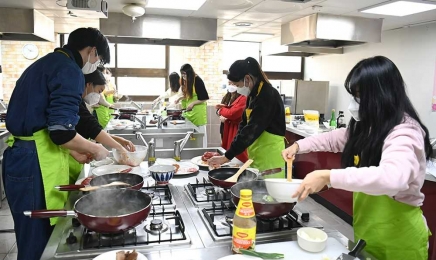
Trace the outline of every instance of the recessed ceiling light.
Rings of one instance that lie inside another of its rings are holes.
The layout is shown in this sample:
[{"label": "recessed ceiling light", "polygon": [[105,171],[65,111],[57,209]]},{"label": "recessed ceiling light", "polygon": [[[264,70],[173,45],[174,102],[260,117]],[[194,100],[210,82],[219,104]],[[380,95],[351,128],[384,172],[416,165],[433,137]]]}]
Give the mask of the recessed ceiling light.
[{"label": "recessed ceiling light", "polygon": [[240,27],[248,27],[252,25],[252,23],[248,22],[238,22],[234,23],[235,26]]},{"label": "recessed ceiling light", "polygon": [[405,16],[418,13],[436,9],[436,3],[432,2],[420,1],[392,1],[387,3],[381,4],[359,10],[360,12],[376,14],[395,16]]},{"label": "recessed ceiling light", "polygon": [[207,1],[205,0],[186,0],[182,1],[178,0],[148,0],[146,7],[146,8],[167,9],[188,10],[197,10]]}]

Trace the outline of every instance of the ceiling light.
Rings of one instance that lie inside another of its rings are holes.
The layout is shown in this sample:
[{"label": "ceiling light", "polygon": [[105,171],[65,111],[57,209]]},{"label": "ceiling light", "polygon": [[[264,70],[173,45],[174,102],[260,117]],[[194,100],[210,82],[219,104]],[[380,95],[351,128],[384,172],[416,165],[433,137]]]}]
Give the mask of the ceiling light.
[{"label": "ceiling light", "polygon": [[392,1],[390,2],[373,6],[359,10],[360,12],[376,14],[384,15],[397,16],[405,16],[418,13],[436,9],[436,3],[432,3],[423,1]]},{"label": "ceiling light", "polygon": [[144,7],[136,4],[128,4],[122,8],[123,13],[127,15],[132,17],[132,21],[135,21],[137,16],[138,17],[144,15],[145,11]]},{"label": "ceiling light", "polygon": [[186,0],[182,1],[178,0],[149,0],[146,6],[147,8],[166,9],[188,10],[197,10],[207,1],[205,0]]},{"label": "ceiling light", "polygon": [[252,25],[252,23],[248,22],[238,22],[234,23],[235,26],[240,27],[248,27]]},{"label": "ceiling light", "polygon": [[248,32],[244,32],[231,37],[234,39],[245,41],[261,42],[274,36],[274,34],[268,33],[256,33]]}]

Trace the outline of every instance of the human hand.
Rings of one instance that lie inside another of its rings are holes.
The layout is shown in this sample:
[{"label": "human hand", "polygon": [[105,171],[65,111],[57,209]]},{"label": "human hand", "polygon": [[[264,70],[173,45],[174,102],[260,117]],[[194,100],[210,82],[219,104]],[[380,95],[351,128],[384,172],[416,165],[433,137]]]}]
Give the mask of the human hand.
[{"label": "human hand", "polygon": [[220,121],[223,123],[228,119],[222,116],[220,116]]},{"label": "human hand", "polygon": [[294,143],[293,145],[287,148],[282,151],[282,156],[285,161],[289,161],[287,160],[290,159],[294,160],[297,153],[299,149],[298,143]]},{"label": "human hand", "polygon": [[224,107],[226,107],[226,105],[222,104],[218,104],[214,107],[217,109],[220,109]]},{"label": "human hand", "polygon": [[296,192],[291,196],[294,198],[299,198],[299,202],[307,198],[309,194],[310,194],[321,191],[325,186],[330,184],[330,170],[316,170],[306,175],[306,176],[303,181],[300,185]]},{"label": "human hand", "polygon": [[121,137],[118,137],[118,138],[117,142],[123,146],[127,151],[134,152],[136,151],[136,148],[132,142]]},{"label": "human hand", "polygon": [[192,110],[194,106],[195,105],[191,104],[187,106],[186,111],[192,111]]},{"label": "human hand", "polygon": [[222,164],[229,162],[229,158],[228,160],[225,156],[214,156],[208,160],[208,165],[213,168],[220,168]]},{"label": "human hand", "polygon": [[105,159],[109,154],[109,152],[103,145],[99,144],[95,144],[95,147],[93,152],[92,153],[92,158],[97,161],[99,161]]},{"label": "human hand", "polygon": [[73,150],[70,150],[70,154],[75,160],[81,164],[90,163],[92,160],[92,155],[87,153],[85,153],[83,154]]}]

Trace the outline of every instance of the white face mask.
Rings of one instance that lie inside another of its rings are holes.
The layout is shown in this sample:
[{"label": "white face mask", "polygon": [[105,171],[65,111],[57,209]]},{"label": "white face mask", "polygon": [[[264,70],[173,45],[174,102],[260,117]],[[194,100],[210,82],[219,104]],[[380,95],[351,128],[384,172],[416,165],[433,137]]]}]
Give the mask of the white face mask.
[{"label": "white face mask", "polygon": [[250,94],[250,90],[248,86],[246,86],[246,81],[244,77],[244,86],[239,88],[238,86],[237,91],[237,92],[242,95],[247,96]]},{"label": "white face mask", "polygon": [[232,85],[228,85],[227,87],[227,91],[231,93],[235,93],[233,92],[237,91],[238,87]]},{"label": "white face mask", "polygon": [[93,92],[88,94],[83,98],[85,102],[85,103],[89,105],[90,106],[92,106],[98,104],[100,99],[100,94],[95,92]]},{"label": "white face mask", "polygon": [[99,65],[99,60],[98,60],[94,63],[90,63],[90,56],[91,54],[88,55],[88,60],[82,69],[82,72],[85,74],[90,74],[94,72],[96,69],[97,71],[98,63]]},{"label": "white face mask", "polygon": [[[352,97],[349,105],[348,109],[352,116],[356,121],[360,121],[359,114],[360,100],[359,98],[354,99],[356,98]],[[357,99],[357,101],[355,100]]]}]

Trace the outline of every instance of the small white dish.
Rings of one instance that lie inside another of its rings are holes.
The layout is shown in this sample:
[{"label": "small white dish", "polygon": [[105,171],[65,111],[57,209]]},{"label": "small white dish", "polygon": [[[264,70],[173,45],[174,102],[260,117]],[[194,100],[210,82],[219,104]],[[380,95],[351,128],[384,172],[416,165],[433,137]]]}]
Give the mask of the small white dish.
[{"label": "small white dish", "polygon": [[304,250],[315,253],[323,251],[325,249],[328,236],[326,232],[317,228],[308,227],[304,227],[297,230],[297,241],[299,246]]},{"label": "small white dish", "polygon": [[141,170],[139,166],[135,167],[131,167],[126,165],[105,165],[96,168],[91,171],[92,174],[96,176],[99,176],[107,174],[116,173],[131,168],[132,170],[128,173],[131,173],[141,175]]},{"label": "small white dish", "polygon": [[108,158],[98,161],[93,161],[90,163],[91,167],[98,167],[106,165],[110,165],[114,164],[114,161],[112,159]]},{"label": "small white dish", "polygon": [[262,260],[262,258],[251,256],[246,255],[242,255],[238,254],[239,255],[231,255],[220,258],[217,260]]},{"label": "small white dish", "polygon": [[[93,259],[94,260],[103,260],[116,259],[116,253],[120,251],[133,251],[131,250],[113,250],[115,251],[110,251],[102,254]],[[138,252],[137,253],[138,255],[137,260],[148,260],[148,258],[142,254]]]},{"label": "small white dish", "polygon": [[121,130],[126,129],[127,126],[125,125],[113,125],[112,127],[117,130]]}]

